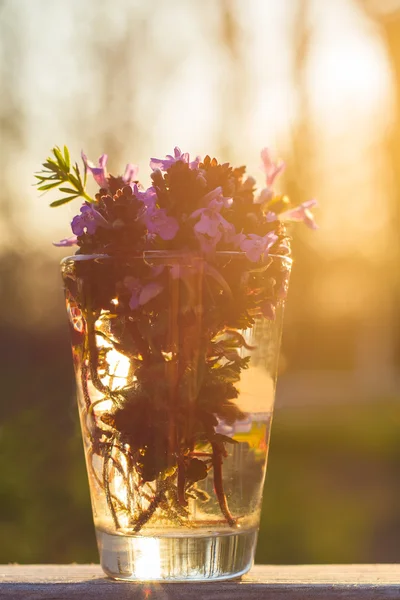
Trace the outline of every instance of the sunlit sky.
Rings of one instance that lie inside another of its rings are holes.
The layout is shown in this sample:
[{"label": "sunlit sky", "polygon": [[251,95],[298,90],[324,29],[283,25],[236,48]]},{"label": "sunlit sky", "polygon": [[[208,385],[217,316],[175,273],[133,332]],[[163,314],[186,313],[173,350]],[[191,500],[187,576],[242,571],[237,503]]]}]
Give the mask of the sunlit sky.
[{"label": "sunlit sky", "polygon": [[[131,34],[141,41],[128,64],[117,64],[121,77],[132,78],[132,97],[125,98],[125,118],[139,125],[140,139],[121,139],[127,161],[137,162],[146,175],[149,155],[164,155],[177,144],[194,154],[217,154],[221,148],[219,138],[222,130],[227,155],[219,158],[247,164],[250,172],[260,177],[258,154],[260,148],[268,144],[283,157],[290,148],[292,128],[298,117],[298,92],[293,86],[293,0],[267,0],[232,1],[229,5],[236,10],[240,31],[239,58],[233,63],[228,51],[218,45],[221,25],[216,1],[206,0],[201,3],[172,0],[168,3],[119,0],[94,12],[98,4],[91,0],[84,3],[77,1],[17,0],[8,4],[10,19],[17,13],[24,41],[24,62],[19,82],[26,115],[25,153],[16,163],[26,199],[21,210],[21,222],[40,247],[68,233],[68,221],[77,209],[77,204],[55,211],[48,208],[48,197],[39,199],[31,186],[32,175],[53,145],[67,143],[78,158],[82,146],[96,159],[106,149],[96,137],[96,127],[102,135],[113,130],[107,114],[98,114],[97,92],[102,68],[101,56],[92,58],[85,53],[85,42],[94,26],[107,32],[110,53],[114,42],[123,36],[127,14],[132,15]],[[362,16],[351,0],[313,0],[311,15],[310,56],[306,76],[309,115],[312,119],[316,148],[310,167],[310,196],[318,196],[320,203],[319,221],[324,228],[322,244],[335,250],[338,226],[342,227],[341,245],[347,251],[355,243],[360,211],[368,215],[373,213],[374,192],[370,191],[375,175],[367,164],[373,163],[375,149],[390,121],[390,73],[383,45],[373,24]],[[347,230],[343,225],[342,196],[351,194],[352,202],[346,205]],[[369,229],[374,230],[382,225],[373,220]],[[82,140],[75,124],[81,122]],[[119,90],[111,90],[111,99]]]}]

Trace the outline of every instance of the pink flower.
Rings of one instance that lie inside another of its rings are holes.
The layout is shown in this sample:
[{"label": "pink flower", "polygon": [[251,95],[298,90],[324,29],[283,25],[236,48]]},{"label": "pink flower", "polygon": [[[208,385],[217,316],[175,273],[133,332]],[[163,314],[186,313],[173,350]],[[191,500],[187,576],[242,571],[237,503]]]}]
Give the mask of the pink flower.
[{"label": "pink flower", "polygon": [[150,167],[154,170],[159,169],[163,171],[167,171],[172,165],[179,161],[183,162],[188,164],[190,169],[197,169],[199,165],[200,161],[200,157],[196,157],[194,161],[190,162],[189,153],[182,153],[179,147],[174,147],[174,155],[167,155],[165,159],[161,159],[151,158],[150,163]]},{"label": "pink flower", "polygon": [[216,245],[218,242],[220,238],[216,239],[217,238],[210,238],[208,235],[196,233],[195,236],[199,243],[201,252],[204,254],[211,254],[215,251]]},{"label": "pink flower", "polygon": [[98,226],[102,226],[109,229],[109,224],[103,216],[89,204],[84,203],[80,210],[81,214],[74,217],[71,223],[71,228],[73,233],[78,236],[83,235],[86,231],[89,235],[93,235],[96,231]]},{"label": "pink flower", "polygon": [[85,165],[85,168],[91,172],[96,182],[100,188],[107,188],[108,186],[107,177],[108,175],[106,167],[108,157],[105,153],[100,157],[98,162],[99,166],[97,168],[92,161],[88,160],[84,152],[82,150],[81,155],[82,159]]},{"label": "pink flower", "polygon": [[270,152],[268,148],[263,148],[261,152],[262,164],[261,168],[266,175],[266,182],[268,187],[272,186],[277,176],[283,171],[285,167],[285,163],[282,162],[278,163],[273,163]]},{"label": "pink flower", "polygon": [[131,276],[125,276],[124,283],[125,287],[131,292],[131,296],[129,304],[130,308],[133,310],[147,303],[163,291],[163,286],[158,282],[151,282],[143,285],[140,280]]},{"label": "pink flower", "polygon": [[53,242],[53,245],[57,247],[70,247],[77,244],[77,237],[78,236],[74,235],[72,237],[66,238],[63,239],[58,242]]},{"label": "pink flower", "polygon": [[218,187],[208,193],[202,197],[200,202],[204,205],[209,204],[213,200],[217,200],[222,203],[223,207],[228,208],[232,205],[233,199],[228,197],[224,197],[222,187],[218,186]]},{"label": "pink flower", "polygon": [[224,234],[233,235],[234,230],[233,225],[226,220],[220,213],[223,207],[229,206],[231,199],[222,197],[222,188],[219,187],[204,196],[203,200],[210,201],[207,207],[198,209],[191,214],[190,218],[200,218],[194,227],[195,234],[199,241],[203,252],[209,252],[213,250]]},{"label": "pink flower", "polygon": [[123,182],[128,185],[138,179],[137,178],[139,168],[138,166],[131,163],[130,163],[126,165],[126,166],[124,174],[122,177]]},{"label": "pink flower", "polygon": [[147,210],[144,217],[144,221],[150,234],[157,234],[164,240],[172,240],[175,236],[179,228],[178,222],[174,217],[170,217],[166,214],[166,210],[157,208],[154,206],[148,206]]},{"label": "pink flower", "polygon": [[133,194],[148,207],[154,208],[157,201],[157,196],[156,191],[154,187],[149,187],[146,191],[141,191],[136,183],[135,183],[133,187]]},{"label": "pink flower", "polygon": [[230,231],[225,232],[224,237],[224,241],[229,244],[230,244],[235,248],[240,248],[241,243],[246,239],[246,235],[244,233],[240,232],[241,233],[236,233],[234,226],[232,225]]},{"label": "pink flower", "polygon": [[303,222],[309,227],[314,230],[319,228],[315,222],[314,217],[309,209],[317,205],[317,201],[314,199],[304,202],[298,206],[288,210],[278,215],[279,220],[286,221],[284,220],[290,221]]},{"label": "pink flower", "polygon": [[243,240],[240,246],[241,250],[245,252],[248,259],[252,262],[257,262],[263,257],[267,255],[270,247],[277,241],[278,238],[279,237],[272,232],[268,232],[264,237],[253,234],[249,234],[248,239]]}]

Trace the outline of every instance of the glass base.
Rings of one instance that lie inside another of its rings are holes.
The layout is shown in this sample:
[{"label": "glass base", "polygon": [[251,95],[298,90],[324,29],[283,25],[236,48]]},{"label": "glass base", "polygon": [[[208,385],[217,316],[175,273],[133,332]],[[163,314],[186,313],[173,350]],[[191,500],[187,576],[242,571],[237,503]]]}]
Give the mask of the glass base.
[{"label": "glass base", "polygon": [[96,528],[97,540],[102,568],[107,575],[114,579],[136,581],[172,581],[177,582],[217,580],[231,579],[242,575],[249,571],[253,563],[258,533],[256,529],[232,533],[215,533],[214,535],[180,536],[156,536],[152,537],[112,535]]}]

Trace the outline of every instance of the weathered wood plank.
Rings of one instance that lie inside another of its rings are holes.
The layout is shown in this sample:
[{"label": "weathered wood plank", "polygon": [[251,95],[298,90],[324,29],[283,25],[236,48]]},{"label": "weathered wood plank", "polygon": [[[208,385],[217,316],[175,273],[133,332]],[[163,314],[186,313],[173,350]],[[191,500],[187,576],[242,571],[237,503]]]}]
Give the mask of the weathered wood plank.
[{"label": "weathered wood plank", "polygon": [[30,600],[72,600],[78,598],[89,600],[151,600],[155,599],[166,600],[257,600],[261,598],[267,600],[400,600],[400,565],[351,565],[275,566],[259,565],[254,567],[251,572],[240,580],[227,582],[221,582],[177,584],[143,584],[115,582],[105,578],[99,566],[95,565],[0,565],[0,598],[8,598]]}]

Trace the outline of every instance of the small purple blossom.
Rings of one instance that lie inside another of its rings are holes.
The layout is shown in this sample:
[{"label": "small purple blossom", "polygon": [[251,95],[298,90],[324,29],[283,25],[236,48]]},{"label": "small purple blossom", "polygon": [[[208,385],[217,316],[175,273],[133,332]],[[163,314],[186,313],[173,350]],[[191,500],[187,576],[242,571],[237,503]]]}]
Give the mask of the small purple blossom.
[{"label": "small purple blossom", "polygon": [[201,198],[201,203],[204,205],[209,205],[211,201],[216,200],[223,203],[222,204],[223,207],[228,208],[232,205],[233,199],[229,197],[224,197],[222,188],[220,186],[209,192]]},{"label": "small purple blossom", "polygon": [[53,242],[53,245],[57,247],[69,247],[73,246],[77,244],[77,237],[78,236],[74,235],[72,237],[66,238],[63,239],[58,242]]},{"label": "small purple blossom", "polygon": [[317,201],[315,199],[304,202],[298,206],[288,210],[278,215],[279,220],[284,221],[288,221],[303,222],[309,227],[314,230],[319,228],[315,222],[314,217],[310,209],[317,205]]},{"label": "small purple blossom", "polygon": [[202,234],[196,232],[195,235],[200,247],[200,249],[202,253],[207,255],[211,254],[215,252],[216,245],[220,239],[220,236],[218,239],[214,238],[210,238],[208,235]]},{"label": "small purple blossom", "polygon": [[230,244],[235,248],[240,248],[241,243],[246,239],[246,235],[242,232],[236,233],[233,223],[231,226],[231,230],[225,232],[224,237],[224,241],[229,244]]},{"label": "small purple blossom", "polygon": [[162,284],[158,282],[152,282],[144,284],[138,279],[132,276],[126,276],[124,279],[124,286],[131,292],[131,296],[129,304],[130,308],[133,310],[147,303],[162,292],[163,288]]},{"label": "small purple blossom", "polygon": [[91,205],[84,203],[80,210],[81,214],[74,217],[71,223],[72,232],[77,236],[82,236],[85,232],[92,236],[96,231],[98,226],[109,228],[109,224],[101,214]]},{"label": "small purple blossom", "polygon": [[254,234],[249,234],[247,239],[243,240],[240,246],[241,250],[246,253],[247,258],[252,262],[258,262],[261,258],[266,256],[271,246],[278,240],[278,236],[272,232],[268,232],[264,237]]},{"label": "small purple blossom", "polygon": [[124,175],[121,177],[125,184],[130,185],[128,184],[132,183],[137,180],[138,170],[139,172],[139,168],[138,166],[131,163],[130,163],[126,165]]},{"label": "small purple blossom", "polygon": [[155,188],[153,186],[144,191],[141,190],[139,186],[135,183],[133,187],[133,193],[138,199],[144,203],[146,207],[154,208],[157,201],[157,196]]},{"label": "small purple blossom", "polygon": [[164,240],[172,240],[175,236],[179,228],[178,222],[174,217],[170,217],[166,214],[166,210],[157,208],[154,206],[149,206],[145,214],[144,219],[145,224],[150,234],[157,234]]},{"label": "small purple blossom", "polygon": [[263,148],[261,152],[262,165],[261,167],[265,174],[266,178],[267,187],[270,188],[273,184],[276,178],[285,168],[285,163],[282,162],[278,163],[273,162],[270,152],[268,148]]},{"label": "small purple blossom", "polygon": [[92,161],[88,160],[84,152],[82,150],[81,156],[87,170],[88,170],[92,173],[93,177],[100,188],[108,188],[108,184],[107,177],[108,175],[106,167],[108,157],[105,153],[100,157],[98,163],[98,167],[96,167]]},{"label": "small purple blossom", "polygon": [[199,165],[200,161],[200,157],[196,157],[194,161],[190,162],[189,153],[182,153],[179,147],[174,147],[174,155],[166,155],[166,159],[161,159],[151,158],[150,162],[150,166],[154,172],[154,170],[159,169],[163,171],[167,171],[172,165],[179,161],[183,162],[188,164],[190,169],[197,169]]},{"label": "small purple blossom", "polygon": [[210,201],[207,207],[198,209],[191,214],[190,218],[200,218],[197,222],[194,227],[195,234],[200,243],[202,250],[207,253],[213,250],[224,234],[233,235],[234,230],[233,225],[226,220],[220,213],[223,207],[229,206],[230,199],[222,197],[222,188],[217,188],[202,198]]}]

